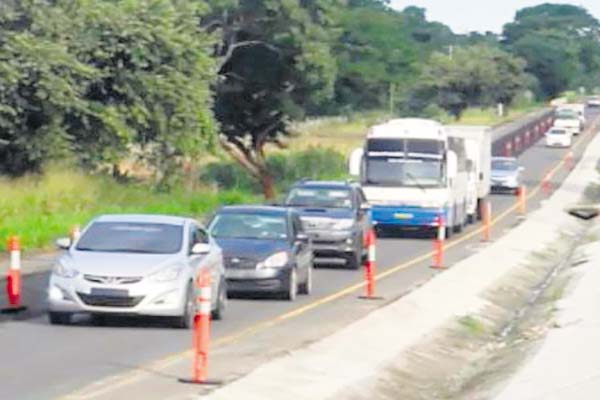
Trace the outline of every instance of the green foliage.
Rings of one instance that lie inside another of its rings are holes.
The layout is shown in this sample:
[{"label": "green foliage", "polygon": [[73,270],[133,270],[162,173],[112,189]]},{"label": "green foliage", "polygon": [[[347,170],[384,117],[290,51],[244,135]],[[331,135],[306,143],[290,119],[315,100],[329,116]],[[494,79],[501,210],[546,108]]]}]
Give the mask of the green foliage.
[{"label": "green foliage", "polygon": [[343,31],[340,42],[336,47],[336,55],[339,72],[336,86],[337,90],[336,101],[342,104],[350,104],[354,110],[377,109],[385,108],[391,87],[408,84],[410,78],[415,76],[417,69],[417,49],[402,15],[394,11],[377,8],[358,7],[345,10],[342,15],[341,24]]},{"label": "green foliage", "polygon": [[137,184],[119,184],[110,178],[101,176],[93,176],[77,172],[68,172],[62,169],[53,169],[43,175],[27,176],[13,180],[0,180],[0,238],[5,238],[11,234],[18,234],[26,248],[36,248],[47,247],[53,239],[68,234],[70,227],[76,224],[83,224],[96,215],[106,213],[155,213],[181,215],[201,218],[222,204],[249,203],[258,201],[258,197],[236,190],[214,192],[207,189],[192,191],[175,190],[168,193],[160,193],[145,185]]},{"label": "green foliage", "polygon": [[536,77],[539,83],[537,90],[539,95],[546,98],[553,97],[568,88],[572,88],[582,85],[590,89],[598,85],[600,81],[600,44],[598,40],[600,33],[600,24],[588,11],[580,7],[570,5],[550,4],[544,4],[539,6],[526,8],[518,12],[514,22],[507,24],[504,29],[505,42],[514,53],[527,60],[528,64],[527,70]]},{"label": "green foliage", "polygon": [[[346,160],[343,154],[334,150],[314,147],[302,151],[274,154],[267,158],[267,166],[273,173],[273,178],[278,190],[285,191],[293,183],[301,178],[322,179],[340,179],[346,177]],[[205,167],[201,177],[202,181],[215,183],[220,188],[229,190],[234,189],[256,193],[256,186],[254,181],[238,163],[227,161],[210,163]]]},{"label": "green foliage", "polygon": [[479,44],[475,45],[455,48],[452,54],[434,53],[427,64],[423,69],[416,99],[424,106],[432,102],[444,109],[457,118],[469,107],[486,107],[493,106],[499,103],[510,104],[515,96],[523,91],[530,85],[531,79],[524,71],[527,63],[498,48]]},{"label": "green foliage", "polygon": [[203,10],[196,2],[168,0],[59,0],[52,2],[40,0],[4,2],[0,24],[0,109],[0,167],[6,172],[16,174],[39,168],[43,161],[59,154],[71,153],[86,165],[95,166],[105,162],[115,162],[128,153],[132,145],[143,147],[141,154],[154,162],[161,172],[169,172],[169,165],[180,157],[192,157],[210,145],[214,132],[210,107],[209,86],[213,78],[213,61],[207,51],[213,40],[197,29],[197,21]]},{"label": "green foliage", "polygon": [[342,2],[337,0],[286,1],[262,0],[231,2],[215,0],[208,2],[213,12],[202,21],[207,30],[217,26],[222,39],[215,56],[220,59],[219,80],[215,88],[215,114],[221,125],[222,143],[228,152],[261,183],[265,196],[269,198],[274,196],[271,173],[265,162],[264,148],[267,143],[279,143],[288,133],[288,121],[292,118],[302,116],[305,109],[311,104],[322,101],[332,95],[336,68],[330,49],[331,42],[335,39],[335,15]]}]

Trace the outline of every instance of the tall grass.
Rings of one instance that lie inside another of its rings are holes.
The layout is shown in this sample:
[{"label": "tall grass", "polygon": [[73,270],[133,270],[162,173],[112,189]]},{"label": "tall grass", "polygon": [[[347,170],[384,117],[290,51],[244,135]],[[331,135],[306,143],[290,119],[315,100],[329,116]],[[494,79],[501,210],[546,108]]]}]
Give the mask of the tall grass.
[{"label": "tall grass", "polygon": [[177,190],[166,193],[159,193],[144,185],[132,183],[120,184],[108,177],[92,176],[77,172],[54,169],[40,176],[29,176],[13,180],[0,180],[0,238],[5,238],[11,234],[19,234],[24,248],[47,248],[55,237],[64,236],[72,225],[83,224],[95,215],[106,213],[160,213],[201,217],[220,205],[237,203],[258,201],[259,197],[237,190],[214,191],[208,189],[192,191]]},{"label": "tall grass", "polygon": [[[277,191],[281,193],[286,190],[294,182],[302,178],[319,179],[342,179],[346,177],[346,156],[340,152],[330,148],[311,147],[301,151],[289,151],[272,154],[267,158],[267,163],[272,174]],[[208,164],[204,169],[201,180],[214,183],[221,188],[229,190],[239,190],[245,192],[258,193],[260,189],[255,180],[238,164],[233,161],[226,160]]]}]

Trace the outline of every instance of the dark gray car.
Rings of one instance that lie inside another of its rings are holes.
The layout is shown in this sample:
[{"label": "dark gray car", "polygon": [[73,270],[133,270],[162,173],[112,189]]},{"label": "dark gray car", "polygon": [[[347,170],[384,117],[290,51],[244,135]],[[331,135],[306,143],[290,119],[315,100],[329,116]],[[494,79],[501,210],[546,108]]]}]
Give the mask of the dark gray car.
[{"label": "dark gray car", "polygon": [[228,292],[233,293],[249,292],[256,293],[280,293],[288,300],[294,301],[297,293],[310,295],[312,288],[312,277],[313,257],[310,239],[304,232],[299,214],[291,209],[280,207],[254,206],[225,206],[218,211],[210,223],[209,230],[223,252]]},{"label": "dark gray car", "polygon": [[372,227],[369,212],[369,206],[362,190],[357,183],[340,181],[300,181],[293,186],[286,197],[285,204],[296,209],[300,214],[305,229],[312,240],[316,264],[345,265],[353,269],[360,268],[365,251],[363,242],[366,232]]}]

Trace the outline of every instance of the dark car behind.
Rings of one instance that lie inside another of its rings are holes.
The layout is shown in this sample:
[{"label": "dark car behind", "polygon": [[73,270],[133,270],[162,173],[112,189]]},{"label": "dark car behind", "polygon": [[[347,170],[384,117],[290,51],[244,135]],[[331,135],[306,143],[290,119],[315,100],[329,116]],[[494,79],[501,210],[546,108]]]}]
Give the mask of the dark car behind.
[{"label": "dark car behind", "polygon": [[368,203],[359,185],[353,182],[335,181],[300,181],[293,186],[286,197],[285,205],[295,208],[300,214],[305,229],[312,240],[316,264],[344,265],[353,269],[360,268],[365,251],[363,241],[366,233],[371,227]]}]

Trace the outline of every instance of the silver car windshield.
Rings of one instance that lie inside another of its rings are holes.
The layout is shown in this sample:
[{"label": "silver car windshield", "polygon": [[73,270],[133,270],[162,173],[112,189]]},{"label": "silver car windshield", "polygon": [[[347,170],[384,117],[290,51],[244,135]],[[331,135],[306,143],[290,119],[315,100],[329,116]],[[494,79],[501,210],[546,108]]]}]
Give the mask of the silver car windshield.
[{"label": "silver car windshield", "polygon": [[288,236],[288,229],[285,216],[267,215],[244,213],[224,213],[216,215],[209,228],[211,234],[216,238],[241,239],[287,240]]},{"label": "silver car windshield", "polygon": [[183,227],[178,225],[150,223],[110,222],[95,222],[87,229],[78,242],[76,248],[79,251],[104,252],[140,253],[149,254],[173,254],[179,252],[182,247],[183,235]]},{"label": "silver car windshield", "polygon": [[336,208],[352,208],[352,194],[350,190],[344,189],[314,188],[296,188],[291,191],[286,203],[291,206],[302,207]]}]

